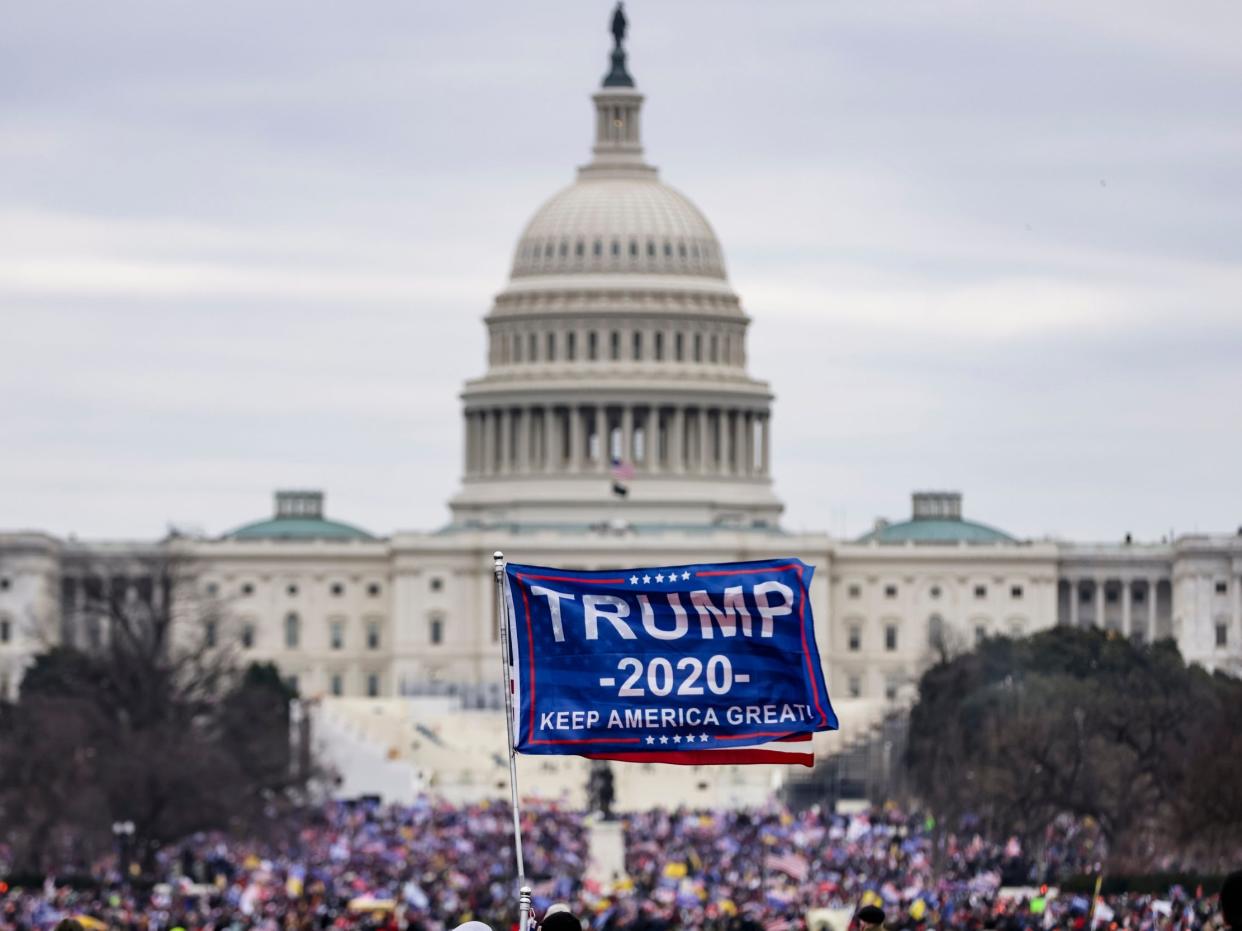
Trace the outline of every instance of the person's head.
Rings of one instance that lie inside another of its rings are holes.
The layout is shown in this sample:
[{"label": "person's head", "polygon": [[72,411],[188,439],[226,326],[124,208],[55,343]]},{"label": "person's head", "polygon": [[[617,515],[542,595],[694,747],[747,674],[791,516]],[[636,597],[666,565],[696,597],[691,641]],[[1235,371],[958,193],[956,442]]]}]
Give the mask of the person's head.
[{"label": "person's head", "polygon": [[1222,886],[1219,898],[1221,915],[1225,923],[1234,931],[1242,931],[1242,869],[1227,876]]},{"label": "person's head", "polygon": [[871,931],[882,928],[885,918],[883,911],[879,907],[872,905],[862,907],[858,912],[857,915],[862,931]]},{"label": "person's head", "polygon": [[582,922],[570,912],[569,906],[563,903],[557,903],[549,907],[539,927],[541,931],[582,931]]}]

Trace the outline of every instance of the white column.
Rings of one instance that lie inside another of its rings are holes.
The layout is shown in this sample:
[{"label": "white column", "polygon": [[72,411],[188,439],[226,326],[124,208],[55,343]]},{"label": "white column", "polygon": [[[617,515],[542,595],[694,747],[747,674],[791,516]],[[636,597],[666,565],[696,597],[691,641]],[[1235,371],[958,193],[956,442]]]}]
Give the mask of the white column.
[{"label": "white column", "polygon": [[488,475],[493,474],[495,460],[494,445],[495,433],[492,412],[488,410],[478,412],[482,434],[481,450],[482,454],[482,462],[479,474]]},{"label": "white column", "polygon": [[740,476],[745,474],[744,465],[745,435],[745,412],[737,409],[733,414],[733,453],[732,470],[734,474]]},{"label": "white column", "polygon": [[1153,578],[1148,582],[1149,590],[1148,598],[1149,602],[1148,611],[1149,639],[1154,642],[1158,635],[1158,579]]},{"label": "white column", "polygon": [[626,403],[622,408],[621,430],[622,434],[622,461],[635,465],[635,458],[633,449],[634,431],[634,410],[632,405]]},{"label": "white column", "polygon": [[770,414],[765,412],[760,419],[763,423],[764,431],[764,448],[759,457],[759,474],[764,475],[769,474],[768,469],[771,462],[771,448],[773,448],[773,418]]},{"label": "white column", "polygon": [[513,411],[507,408],[498,412],[500,419],[500,446],[499,469],[502,474],[510,473],[513,469],[512,454],[513,424]]},{"label": "white column", "polygon": [[514,412],[517,441],[517,454],[516,471],[524,474],[529,471],[531,457],[530,450],[531,428],[529,407],[520,407]]},{"label": "white column", "polygon": [[558,444],[559,436],[557,426],[558,414],[554,406],[548,405],[543,408],[543,471],[548,472],[554,471],[559,465],[558,459],[560,448]]},{"label": "white column", "polygon": [[597,472],[606,471],[610,456],[609,442],[604,405],[596,404],[594,408],[594,428],[597,439],[597,457],[594,465]]},{"label": "white column", "polygon": [[1123,634],[1129,637],[1132,631],[1131,604],[1131,590],[1132,580],[1127,578],[1122,580],[1122,630]]},{"label": "white column", "polygon": [[575,472],[581,471],[583,463],[583,449],[585,444],[583,426],[583,410],[575,404],[571,404],[568,408],[570,443],[570,469]]},{"label": "white column", "polygon": [[698,459],[695,463],[700,475],[707,472],[707,408],[700,406],[698,410]]}]

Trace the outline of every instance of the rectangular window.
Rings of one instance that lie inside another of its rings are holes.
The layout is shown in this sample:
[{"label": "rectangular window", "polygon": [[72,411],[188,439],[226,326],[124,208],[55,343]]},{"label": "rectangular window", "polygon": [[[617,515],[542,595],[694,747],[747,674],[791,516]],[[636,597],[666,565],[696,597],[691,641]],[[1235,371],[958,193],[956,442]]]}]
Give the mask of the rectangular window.
[{"label": "rectangular window", "polygon": [[896,651],[897,647],[898,631],[896,625],[887,625],[885,628],[885,650],[891,652]]},{"label": "rectangular window", "polygon": [[1215,646],[1221,648],[1228,646],[1228,625],[1222,622],[1215,625]]},{"label": "rectangular window", "polygon": [[574,361],[576,354],[576,332],[568,332],[566,340],[566,359],[569,361]]},{"label": "rectangular window", "polygon": [[331,676],[330,685],[331,694],[338,697],[343,694],[343,677],[338,673]]},{"label": "rectangular window", "polygon": [[987,587],[984,585],[976,585],[974,588],[974,597],[977,599],[984,599],[987,595]]},{"label": "rectangular window", "polygon": [[376,673],[370,673],[367,677],[367,696],[372,698],[380,696],[380,676]]},{"label": "rectangular window", "polygon": [[218,623],[214,620],[207,620],[204,626],[204,643],[207,648],[216,648],[218,641]]},{"label": "rectangular window", "polygon": [[985,625],[976,625],[974,629],[975,642],[976,646],[982,644],[987,635],[987,631]]},{"label": "rectangular window", "polygon": [[675,334],[674,341],[674,357],[675,361],[682,361],[684,353],[683,346],[684,345],[683,334],[679,332]]},{"label": "rectangular window", "polygon": [[253,648],[255,641],[255,627],[251,624],[245,624],[242,629],[241,635],[242,647],[248,649]]},{"label": "rectangular window", "polygon": [[443,620],[439,617],[432,617],[430,624],[430,642],[436,645],[441,644],[443,639]]},{"label": "rectangular window", "polygon": [[656,361],[663,361],[663,334],[659,332],[654,334],[654,357]]},{"label": "rectangular window", "polygon": [[375,650],[379,649],[380,643],[380,624],[376,621],[372,621],[367,624],[366,638],[367,648],[371,650]]},{"label": "rectangular window", "polygon": [[547,347],[546,357],[548,361],[556,361],[556,337],[554,333],[547,333],[546,345]]},{"label": "rectangular window", "polygon": [[884,589],[884,594],[886,598],[895,598],[897,595],[897,585],[886,585]]},{"label": "rectangular window", "polygon": [[855,600],[861,596],[861,588],[857,585],[850,585],[848,588],[848,597]]},{"label": "rectangular window", "polygon": [[1119,598],[1119,590],[1106,588],[1105,591],[1105,602],[1111,604],[1116,603]]},{"label": "rectangular window", "polygon": [[848,649],[853,652],[859,651],[861,647],[861,631],[860,627],[856,625],[852,625],[849,629],[848,636]]},{"label": "rectangular window", "polygon": [[0,643],[9,643],[11,638],[11,621],[7,619],[0,619]]},{"label": "rectangular window", "polygon": [[1013,585],[1011,588],[1011,598],[1016,600],[1023,598],[1023,587],[1020,585]]},{"label": "rectangular window", "polygon": [[1133,591],[1132,598],[1134,604],[1143,604],[1146,599],[1146,592],[1142,589],[1137,589]]},{"label": "rectangular window", "polygon": [[596,331],[590,331],[588,335],[587,357],[589,361],[594,361],[597,359],[598,339]]},{"label": "rectangular window", "polygon": [[642,332],[634,332],[632,340],[632,356],[635,361],[641,360],[642,356]]},{"label": "rectangular window", "polygon": [[848,678],[848,689],[850,698],[860,698],[862,694],[861,678],[857,675],[853,675]]},{"label": "rectangular window", "polygon": [[1217,581],[1215,584],[1215,593],[1219,595],[1223,595],[1227,594],[1228,590],[1227,582],[1223,581]]},{"label": "rectangular window", "polygon": [[1082,586],[1079,590],[1079,602],[1085,604],[1090,603],[1092,596],[1092,590]]},{"label": "rectangular window", "polygon": [[620,360],[620,348],[621,338],[619,332],[613,331],[610,337],[610,356],[613,361]]},{"label": "rectangular window", "polygon": [[344,624],[340,621],[332,621],[330,624],[329,636],[330,648],[334,650],[339,650],[343,649],[344,643]]}]

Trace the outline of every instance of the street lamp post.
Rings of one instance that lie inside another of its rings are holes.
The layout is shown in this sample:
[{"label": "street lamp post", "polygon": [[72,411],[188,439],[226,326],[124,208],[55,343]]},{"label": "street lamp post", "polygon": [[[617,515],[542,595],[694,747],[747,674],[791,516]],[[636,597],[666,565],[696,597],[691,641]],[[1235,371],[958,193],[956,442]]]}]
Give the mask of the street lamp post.
[{"label": "street lamp post", "polygon": [[131,821],[117,821],[112,824],[112,831],[117,844],[123,885],[127,882],[130,868],[132,838],[135,832],[135,824]]}]

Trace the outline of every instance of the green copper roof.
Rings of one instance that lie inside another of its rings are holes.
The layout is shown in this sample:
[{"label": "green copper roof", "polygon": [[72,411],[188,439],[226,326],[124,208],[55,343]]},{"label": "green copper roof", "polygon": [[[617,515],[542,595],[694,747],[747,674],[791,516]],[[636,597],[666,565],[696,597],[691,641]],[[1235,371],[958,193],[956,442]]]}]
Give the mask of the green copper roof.
[{"label": "green copper roof", "polygon": [[317,539],[340,540],[375,540],[374,536],[359,528],[342,522],[312,517],[276,517],[247,524],[225,535],[225,539],[236,540],[258,540],[263,539],[286,540],[308,540]]},{"label": "green copper roof", "polygon": [[911,542],[918,544],[952,544],[961,542],[969,544],[1010,543],[1018,542],[1012,537],[1001,531],[983,524],[960,519],[934,518],[918,518],[885,526],[872,531],[859,538],[858,542],[877,542],[881,544],[897,544]]}]

